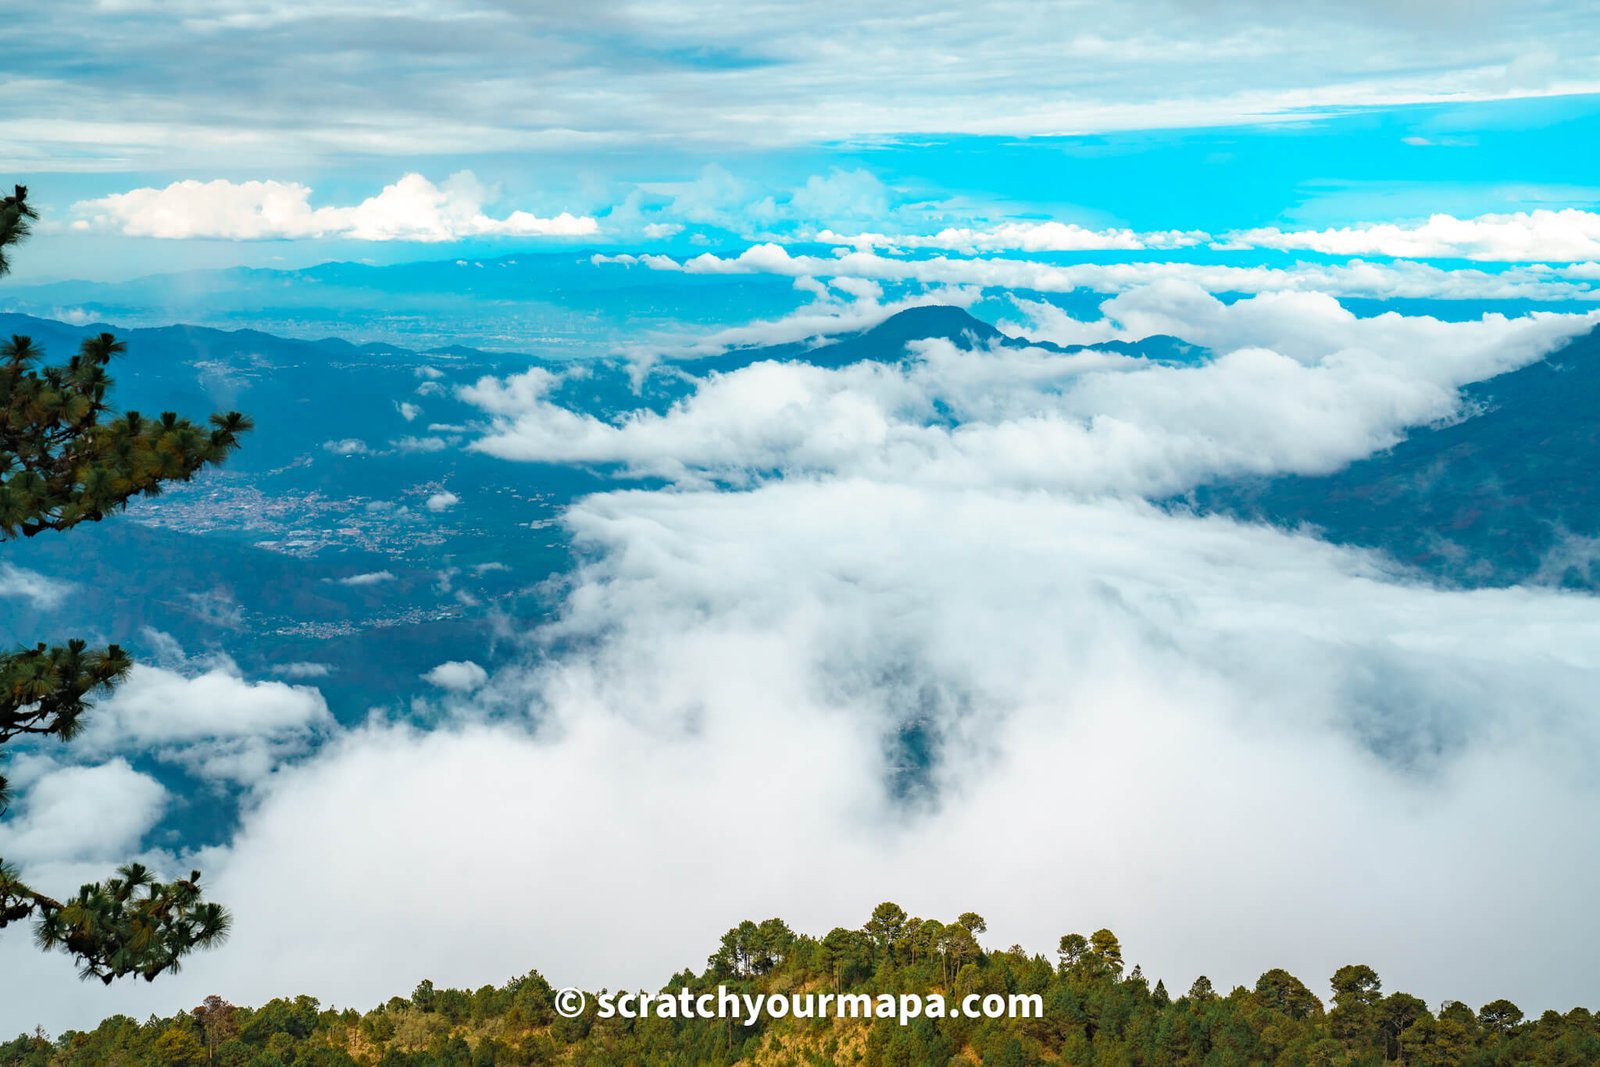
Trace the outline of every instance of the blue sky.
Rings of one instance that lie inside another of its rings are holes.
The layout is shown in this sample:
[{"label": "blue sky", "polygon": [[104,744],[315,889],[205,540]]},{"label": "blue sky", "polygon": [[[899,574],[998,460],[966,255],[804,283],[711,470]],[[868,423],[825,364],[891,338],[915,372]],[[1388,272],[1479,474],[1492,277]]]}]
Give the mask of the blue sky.
[{"label": "blue sky", "polygon": [[[19,50],[1,76],[0,167],[30,186],[56,237],[20,259],[18,279],[109,278],[197,266],[302,266],[335,258],[385,262],[544,247],[735,248],[741,240],[852,228],[911,234],[1020,218],[1142,230],[1330,227],[1594,206],[1600,104],[1591,65],[1600,37],[1573,4],[1307,4],[1291,15],[1260,3],[1020,4],[951,12],[887,3],[865,18],[846,4],[740,6],[606,3],[567,14],[560,5],[517,3],[153,3],[142,0],[72,0],[14,14]],[[472,176],[470,203],[492,219],[531,215],[502,237],[450,226],[421,243],[393,230],[351,238],[332,226],[228,226],[261,211],[261,189],[295,187],[308,210],[354,206],[412,174],[439,188],[462,171]],[[149,209],[95,207],[102,198],[186,181],[229,184],[169,198],[153,231]],[[584,225],[548,225],[566,213]]]}]

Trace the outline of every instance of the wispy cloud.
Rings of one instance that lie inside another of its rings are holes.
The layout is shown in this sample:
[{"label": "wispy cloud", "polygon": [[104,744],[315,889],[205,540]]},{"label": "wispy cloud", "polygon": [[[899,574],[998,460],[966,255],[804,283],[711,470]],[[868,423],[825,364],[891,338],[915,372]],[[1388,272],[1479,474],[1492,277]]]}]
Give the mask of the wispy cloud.
[{"label": "wispy cloud", "polygon": [[1285,11],[1260,3],[1194,5],[1177,0],[1073,7],[1070,18],[1054,7],[1013,0],[932,12],[909,0],[892,0],[867,12],[843,0],[643,5],[483,5],[454,0],[393,4],[168,4],[65,0],[15,11],[8,70],[25,76],[11,85],[0,136],[5,164],[63,167],[237,166],[345,156],[584,150],[600,146],[777,145],[926,133],[1026,135],[1300,119],[1309,110],[1426,101],[1456,101],[1594,89],[1595,26],[1573,4],[1478,1],[1471,17],[1425,17],[1433,5],[1313,2]]},{"label": "wispy cloud", "polygon": [[17,598],[27,601],[36,608],[45,609],[55,608],[72,590],[72,585],[31,570],[6,563],[0,563],[0,598]]}]

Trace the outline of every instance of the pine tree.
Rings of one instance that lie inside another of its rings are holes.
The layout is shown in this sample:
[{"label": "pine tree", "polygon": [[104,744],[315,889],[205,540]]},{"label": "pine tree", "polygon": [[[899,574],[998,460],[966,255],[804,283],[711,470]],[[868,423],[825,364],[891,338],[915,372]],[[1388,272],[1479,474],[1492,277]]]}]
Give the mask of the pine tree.
[{"label": "pine tree", "polygon": [[[84,340],[79,352],[63,365],[43,365],[43,353],[25,336],[0,344],[0,542],[64,529],[120,511],[133,496],[155,496],[167,482],[182,481],[227,457],[252,423],[237,412],[213,415],[205,428],[169,412],[152,421],[131,410],[117,417],[105,399],[112,383],[105,367],[127,346],[108,333]],[[31,888],[0,857],[0,929],[32,919],[39,947],[66,951],[79,962],[81,976],[109,981],[134,974],[149,980],[174,969],[190,951],[219,943],[226,936],[230,918],[222,906],[202,900],[198,873],[164,884],[139,863],[126,865],[104,883],[83,885],[76,895],[61,901]],[[118,645],[95,650],[75,638],[57,646],[44,643],[0,654],[0,746],[24,735],[70,741],[79,730],[93,695],[107,693],[130,671],[133,662]],[[25,238],[37,213],[27,204],[27,188],[20,186],[0,201],[0,276],[10,269],[6,249]],[[0,816],[7,806],[6,780],[0,775]]]}]

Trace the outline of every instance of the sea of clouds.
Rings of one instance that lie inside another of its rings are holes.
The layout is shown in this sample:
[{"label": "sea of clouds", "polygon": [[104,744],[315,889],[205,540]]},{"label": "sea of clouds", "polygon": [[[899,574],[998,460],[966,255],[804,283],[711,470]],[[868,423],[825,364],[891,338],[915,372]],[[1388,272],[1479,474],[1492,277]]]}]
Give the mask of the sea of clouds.
[{"label": "sea of clouds", "polygon": [[[1359,319],[1325,294],[1275,291],[1226,303],[1178,278],[1112,296],[1092,322],[1019,298],[1013,331],[1068,342],[1174,333],[1216,354],[1202,366],[1161,366],[1109,353],[916,345],[905,362],[829,369],[771,362],[707,378],[678,406],[607,421],[554,404],[546,370],[468,388],[486,421],[475,447],[511,460],[617,465],[618,490],[580,500],[564,518],[580,553],[556,623],[524,634],[525,662],[486,677],[453,663],[430,730],[382,719],[336,732],[312,687],[248,681],[225,662],[190,663],[132,680],[99,729],[169,741],[195,729],[183,683],[252,692],[261,746],[221,745],[209,774],[253,783],[242,824],[230,844],[164,864],[197,863],[238,920],[232,942],[152,987],[80,987],[64,958],[37,956],[18,935],[0,939],[0,1030],[88,1024],[110,1011],[177,1011],[214,992],[244,1003],[301,992],[366,1009],[424,979],[473,988],[537,968],[556,984],[654,987],[702,959],[738,920],[779,915],[809,933],[858,924],[885,898],[921,915],[985,914],[991,943],[1051,952],[1061,933],[1111,926],[1146,973],[1180,991],[1202,972],[1224,989],[1284,965],[1320,991],[1336,966],[1358,961],[1431,1002],[1512,997],[1529,1010],[1597,1004],[1596,845],[1600,600],[1550,589],[1442,590],[1374,554],[1152,503],[1222,475],[1329,471],[1458,411],[1460,386],[1532,362],[1600,321],[1595,315],[1545,313],[1454,322],[1392,314]],[[34,762],[16,776],[23,800],[0,834],[0,852],[51,884],[94,875],[138,844],[163,802],[156,782],[116,758],[92,768]],[[96,810],[130,800],[68,855],[50,844],[51,796],[76,805],[92,772]],[[331,734],[313,756],[290,760],[284,730]],[[631,474],[665,480],[664,488],[629,488]]]}]

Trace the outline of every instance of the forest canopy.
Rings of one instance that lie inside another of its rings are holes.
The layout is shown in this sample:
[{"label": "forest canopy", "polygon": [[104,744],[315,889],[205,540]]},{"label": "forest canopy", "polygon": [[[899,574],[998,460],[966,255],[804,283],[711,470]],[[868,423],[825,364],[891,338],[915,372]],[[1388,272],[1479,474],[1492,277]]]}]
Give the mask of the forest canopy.
[{"label": "forest canopy", "polygon": [[273,1000],[257,1008],[238,1007],[215,995],[185,1014],[139,1022],[119,1015],[86,1032],[24,1035],[0,1047],[0,1067],[59,1067],[98,1064],[258,1067],[380,1065],[384,1067],[476,1067],[505,1064],[652,1065],[730,1064],[912,1067],[982,1063],[1018,1067],[1040,1064],[1194,1067],[1253,1065],[1323,1067],[1590,1064],[1600,1062],[1600,1020],[1586,1007],[1529,1019],[1508,999],[1478,1006],[1447,1000],[1436,1009],[1406,992],[1385,992],[1378,973],[1359,963],[1338,968],[1321,996],[1285,969],[1268,969],[1252,986],[1223,991],[1202,975],[1177,995],[1125,962],[1120,940],[1108,929],[1062,935],[1053,957],[980,944],[988,925],[971,911],[949,922],[915,917],[886,901],[858,928],[837,928],[820,937],[797,933],[781,919],[747,920],[728,930],[701,970],[674,974],[661,991],[815,992],[932,993],[957,998],[975,994],[1038,994],[1044,1011],[1035,1018],[915,1018],[905,1025],[891,1018],[758,1019],[600,1018],[594,994],[581,1014],[567,1019],[558,1011],[558,992],[537,972],[478,990],[439,989],[429,981],[368,1011],[327,1009],[311,996]]}]

